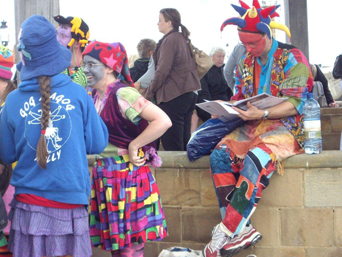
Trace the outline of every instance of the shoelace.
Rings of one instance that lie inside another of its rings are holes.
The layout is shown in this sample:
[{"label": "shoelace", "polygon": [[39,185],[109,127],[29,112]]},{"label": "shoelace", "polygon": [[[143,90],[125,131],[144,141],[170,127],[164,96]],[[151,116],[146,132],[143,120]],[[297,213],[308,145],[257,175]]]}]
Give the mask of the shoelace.
[{"label": "shoelace", "polygon": [[219,250],[227,243],[228,243],[229,240],[226,235],[220,228],[216,228],[217,232],[216,230],[213,234],[211,245],[212,248],[218,251]]}]

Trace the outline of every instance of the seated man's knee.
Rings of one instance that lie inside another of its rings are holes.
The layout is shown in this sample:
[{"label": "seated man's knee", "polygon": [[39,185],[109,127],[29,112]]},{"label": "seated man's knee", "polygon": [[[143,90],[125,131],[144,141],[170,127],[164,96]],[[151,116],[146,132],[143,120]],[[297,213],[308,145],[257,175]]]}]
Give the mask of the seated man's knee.
[{"label": "seated man's knee", "polygon": [[244,167],[241,172],[241,175],[248,179],[248,180],[254,184],[255,184],[261,179],[260,176],[262,170],[265,169],[271,158],[269,154],[263,150],[258,148],[254,148],[254,149],[248,152],[245,158],[244,163]]},{"label": "seated man's knee", "polygon": [[210,156],[210,166],[212,174],[223,173],[231,172],[231,164],[230,153],[230,149],[225,146],[226,145],[222,145],[219,147],[214,149]]}]

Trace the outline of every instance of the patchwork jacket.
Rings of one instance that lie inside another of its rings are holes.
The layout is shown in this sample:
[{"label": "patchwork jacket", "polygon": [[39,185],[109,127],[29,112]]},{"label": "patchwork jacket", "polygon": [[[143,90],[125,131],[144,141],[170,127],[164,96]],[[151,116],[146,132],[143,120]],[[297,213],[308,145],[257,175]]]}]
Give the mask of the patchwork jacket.
[{"label": "patchwork jacket", "polygon": [[[292,134],[302,148],[304,144],[303,117],[303,105],[307,97],[307,93],[312,90],[313,80],[309,64],[303,53],[298,49],[291,45],[280,43],[273,38],[272,46],[268,56],[268,60],[266,64],[262,65],[259,59],[252,56],[247,52],[245,56],[240,60],[236,68],[235,82],[235,94],[231,100],[241,100],[252,96],[255,89],[254,81],[260,81],[257,87],[257,95],[265,92],[274,96],[281,97],[288,97],[288,101],[292,103],[298,111],[298,115],[285,117],[280,119],[284,125]],[[261,67],[259,74],[255,74],[254,63],[258,62]]]}]

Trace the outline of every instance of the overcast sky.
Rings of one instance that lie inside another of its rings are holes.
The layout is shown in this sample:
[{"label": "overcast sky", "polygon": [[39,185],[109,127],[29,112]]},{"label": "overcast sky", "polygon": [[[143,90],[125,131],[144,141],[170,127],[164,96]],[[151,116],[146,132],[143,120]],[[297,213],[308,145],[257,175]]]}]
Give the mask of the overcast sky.
[{"label": "overcast sky", "polygon": [[[190,37],[194,45],[208,53],[213,46],[223,46],[229,53],[238,40],[236,26],[226,26],[222,34],[219,30],[222,22],[228,18],[238,16],[237,12],[229,5],[233,4],[239,5],[239,0],[126,0],[121,2],[110,0],[60,0],[60,14],[64,16],[78,16],[84,19],[90,28],[90,38],[106,42],[120,41],[126,48],[128,55],[137,54],[136,46],[141,38],[150,38],[157,41],[163,36],[158,30],[157,24],[160,9],[168,7],[176,8],[180,12],[183,24],[188,28],[191,33]],[[340,26],[340,13],[342,2],[335,0],[325,0],[323,6],[322,1],[312,1],[308,1],[309,45],[310,62],[327,66],[332,66],[336,56],[342,52],[342,38]],[[10,44],[14,45],[15,34],[14,29],[14,0],[1,0],[3,8],[0,8],[0,21],[6,20],[10,29]],[[276,30],[278,40],[284,41],[285,37],[282,31]],[[277,10],[282,16],[278,21],[284,23],[284,17],[282,7]],[[253,0],[244,0],[250,6]],[[283,0],[276,1],[283,6]]]}]

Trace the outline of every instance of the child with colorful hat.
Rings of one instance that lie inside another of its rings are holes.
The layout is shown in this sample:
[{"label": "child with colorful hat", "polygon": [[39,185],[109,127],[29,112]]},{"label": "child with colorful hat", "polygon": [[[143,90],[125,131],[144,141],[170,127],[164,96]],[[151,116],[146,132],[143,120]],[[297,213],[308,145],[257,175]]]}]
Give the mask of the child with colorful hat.
[{"label": "child with colorful hat", "polygon": [[[8,94],[12,91],[16,89],[16,85],[11,81],[13,75],[11,70],[14,64],[14,58],[11,51],[7,48],[1,45],[0,46],[0,114],[3,107]],[[2,184],[1,192],[3,200],[2,204],[8,215],[10,209],[9,204],[13,198],[14,190],[13,186],[9,185],[9,181],[11,177],[11,165],[6,165],[0,159],[0,168],[2,168],[0,175],[1,184]],[[0,234],[0,255],[12,256],[11,251],[10,253],[7,246],[8,234],[9,236],[10,221],[8,224]]]},{"label": "child with colorful hat", "polygon": [[87,88],[87,82],[86,77],[81,66],[82,60],[82,53],[89,41],[90,32],[88,26],[82,18],[76,17],[65,17],[58,15],[54,16],[54,20],[58,23],[57,34],[57,38],[60,43],[61,44],[69,49],[72,53],[72,57],[70,66],[63,72],[71,77],[74,82],[79,84],[86,88],[87,92],[91,95],[91,88]]},{"label": "child with colorful hat", "polygon": [[286,26],[275,22],[271,19],[275,11],[279,6],[272,6],[262,9],[258,1],[253,0],[253,7],[249,6],[240,0],[241,6],[231,5],[241,16],[228,19],[221,25],[221,31],[227,25],[237,25],[239,37],[247,52],[243,56],[236,67],[235,84],[237,91],[231,100],[240,100],[264,93],[278,97],[287,97],[286,101],[278,105],[264,109],[260,109],[248,102],[246,111],[234,107],[239,117],[245,121],[243,125],[224,137],[210,155],[210,169],[222,216],[222,222],[215,227],[212,233],[212,239],[203,250],[203,256],[208,257],[215,257],[219,256],[230,257],[261,240],[262,236],[252,225],[250,220],[260,200],[263,190],[269,185],[272,174],[278,169],[278,173],[283,173],[281,161],[293,155],[303,153],[304,136],[303,131],[303,104],[306,99],[307,94],[312,88],[313,80],[307,59],[301,51],[293,46],[279,42],[272,36],[272,28],[279,28],[284,30],[290,37],[290,33]]},{"label": "child with colorful hat", "polygon": [[0,109],[1,109],[9,92],[10,92],[16,88],[14,84],[11,80],[13,74],[11,70],[14,64],[14,59],[11,51],[7,48],[1,45],[0,46]]},{"label": "child with colorful hat", "polygon": [[14,256],[22,257],[35,256],[56,256],[71,255],[77,257],[93,256],[89,236],[89,229],[87,205],[90,194],[90,187],[87,154],[94,154],[102,152],[108,141],[108,130],[98,115],[90,98],[84,89],[74,82],[67,75],[60,73],[70,65],[71,52],[57,41],[55,28],[44,16],[34,15],[25,20],[21,27],[18,37],[18,49],[22,62],[17,66],[20,71],[20,83],[17,90],[12,91],[8,96],[1,115],[0,158],[7,163],[17,162],[10,182],[15,188],[14,198],[10,204],[11,208],[9,215],[11,221],[10,236],[8,247]]}]

